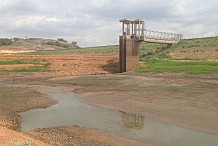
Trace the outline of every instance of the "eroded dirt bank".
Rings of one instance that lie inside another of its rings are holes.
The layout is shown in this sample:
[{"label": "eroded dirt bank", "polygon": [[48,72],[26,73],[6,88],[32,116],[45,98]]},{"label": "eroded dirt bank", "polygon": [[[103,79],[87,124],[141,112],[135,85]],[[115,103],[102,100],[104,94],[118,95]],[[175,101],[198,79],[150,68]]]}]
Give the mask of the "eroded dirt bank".
[{"label": "eroded dirt bank", "polygon": [[121,137],[111,134],[103,132],[99,130],[93,129],[84,128],[77,126],[69,126],[65,127],[59,127],[43,129],[39,129],[31,133],[27,133],[31,136],[39,140],[44,141],[52,145],[57,145],[78,146],[92,146],[90,145],[97,146],[152,146],[152,145],[137,141],[134,140]]},{"label": "eroded dirt bank", "polygon": [[44,143],[29,136],[27,134],[19,133],[13,130],[8,129],[5,127],[0,126],[0,145],[3,146],[10,146],[23,145],[27,144],[34,145],[45,146],[49,146],[49,145]]}]

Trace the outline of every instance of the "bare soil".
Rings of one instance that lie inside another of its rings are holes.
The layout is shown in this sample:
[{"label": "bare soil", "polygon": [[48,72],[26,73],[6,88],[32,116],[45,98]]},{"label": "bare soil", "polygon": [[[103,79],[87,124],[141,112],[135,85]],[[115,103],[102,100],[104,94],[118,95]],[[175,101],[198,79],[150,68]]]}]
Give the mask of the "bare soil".
[{"label": "bare soil", "polygon": [[25,145],[25,143],[27,144],[36,145],[45,146],[49,146],[49,145],[44,143],[29,136],[27,134],[19,133],[15,131],[8,129],[4,127],[0,126],[0,145],[3,146],[8,146]]},{"label": "bare soil", "polygon": [[[74,75],[87,75],[94,74],[92,75],[98,74],[117,73],[118,71],[118,55],[92,55],[82,54],[80,55],[40,55],[42,56],[36,55],[12,55],[0,56],[0,60],[6,60],[27,59],[41,59],[48,60],[51,64],[48,69],[52,72],[46,73],[51,77],[65,76]],[[21,64],[16,64],[18,65],[13,65],[13,68],[19,68]],[[1,65],[2,69],[5,65]]]},{"label": "bare soil", "polygon": [[17,64],[15,65],[0,65],[0,70],[13,70],[19,68],[27,68],[34,67],[34,65],[32,64]]},{"label": "bare soil", "polygon": [[44,129],[39,129],[31,133],[29,133],[29,135],[38,139],[42,141],[46,141],[50,144],[54,146],[64,145],[73,146],[71,145],[88,146],[92,145],[95,146],[151,146],[151,145],[141,142],[113,135],[114,134],[105,133],[99,130],[93,129],[82,128],[77,126],[70,126],[66,127],[60,127]]},{"label": "bare soil", "polygon": [[45,108],[52,105],[58,103],[50,97],[48,97],[36,91],[36,89],[28,87],[15,87],[11,85],[0,84],[0,111],[0,126],[3,126],[11,129],[18,130],[20,129],[21,121],[22,123],[21,118],[17,113],[27,111],[31,109],[41,108]]}]

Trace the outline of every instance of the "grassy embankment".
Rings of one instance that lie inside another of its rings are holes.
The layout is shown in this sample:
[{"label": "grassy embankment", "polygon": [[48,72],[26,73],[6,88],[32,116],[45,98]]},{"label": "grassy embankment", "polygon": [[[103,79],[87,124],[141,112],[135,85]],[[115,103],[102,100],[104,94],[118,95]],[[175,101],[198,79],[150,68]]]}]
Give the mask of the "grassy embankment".
[{"label": "grassy embankment", "polygon": [[[134,70],[137,72],[183,72],[189,74],[198,74],[213,73],[217,73],[218,71],[218,56],[215,55],[218,53],[218,37],[212,37],[210,38],[188,39],[182,41],[178,44],[172,47],[165,45],[149,44],[145,44],[141,46],[140,51],[140,55],[141,53],[140,59],[145,61],[148,65],[144,67],[141,67]],[[176,54],[178,56],[172,56]]]}]

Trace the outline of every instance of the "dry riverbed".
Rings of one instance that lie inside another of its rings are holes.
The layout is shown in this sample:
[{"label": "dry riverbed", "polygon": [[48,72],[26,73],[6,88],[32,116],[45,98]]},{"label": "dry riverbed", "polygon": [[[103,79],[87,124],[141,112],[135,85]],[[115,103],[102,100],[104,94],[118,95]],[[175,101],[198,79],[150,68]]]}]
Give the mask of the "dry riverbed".
[{"label": "dry riverbed", "polygon": [[[0,125],[12,129],[19,131],[19,127],[21,123],[21,119],[17,113],[37,108],[44,108],[52,105],[56,103],[56,101],[38,92],[37,85],[58,86],[62,86],[69,90],[76,92],[87,103],[104,108],[126,111],[132,113],[136,113],[168,123],[187,128],[210,133],[218,135],[218,78],[218,74],[209,75],[189,76],[181,74],[172,73],[152,74],[136,74],[132,73],[108,75],[86,76],[70,76],[54,78],[44,74],[26,73],[27,74],[19,73],[15,74],[11,73],[0,73],[0,80],[5,84],[1,84],[1,102],[0,115],[1,122]],[[27,141],[31,136],[36,144],[39,141],[52,145],[116,145],[120,146],[125,145],[146,145],[145,143],[109,134],[99,130],[93,129],[83,128],[76,126],[72,126],[68,127],[60,127],[44,129],[39,129],[29,133],[16,133],[27,136]],[[18,84],[23,86],[20,87],[14,86]],[[8,97],[6,101],[4,97]]]},{"label": "dry riverbed", "polygon": [[[48,107],[57,103],[55,100],[39,92],[38,88],[38,84],[50,86],[55,86],[55,84],[42,79],[47,75],[39,79],[38,74],[37,77],[38,81],[34,82],[36,78],[35,78],[34,74],[31,78],[31,74],[12,74],[6,74],[2,73],[0,76],[0,80],[4,81],[4,84],[0,84],[0,88],[1,92],[0,97],[1,102],[0,109],[0,120],[1,118],[0,127],[0,145],[6,146],[19,144],[24,145],[25,143],[29,143],[35,145],[64,145],[68,146],[75,145],[88,146],[92,145],[99,146],[130,146],[134,145],[141,146],[149,146],[149,144],[142,142],[118,136],[95,129],[83,128],[78,126],[54,127],[55,128],[40,129],[30,132],[19,132],[22,120],[18,112],[23,112],[32,109],[40,108],[44,108]],[[67,85],[65,89],[69,89]]]}]

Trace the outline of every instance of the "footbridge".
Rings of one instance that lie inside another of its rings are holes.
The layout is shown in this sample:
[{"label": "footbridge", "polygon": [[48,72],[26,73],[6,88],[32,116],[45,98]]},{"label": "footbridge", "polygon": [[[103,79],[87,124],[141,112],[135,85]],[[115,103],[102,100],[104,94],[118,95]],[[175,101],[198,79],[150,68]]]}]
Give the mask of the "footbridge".
[{"label": "footbridge", "polygon": [[153,43],[166,44],[171,45],[176,44],[182,39],[182,35],[180,34],[171,33],[155,31],[145,29],[145,25],[144,20],[140,19],[133,20],[129,19],[121,19],[120,21],[122,24],[122,36],[120,36],[119,43],[120,47],[120,51],[119,56],[120,54],[119,60],[120,72],[125,72],[131,70],[139,60],[139,48],[140,44],[144,42],[149,43]]}]

